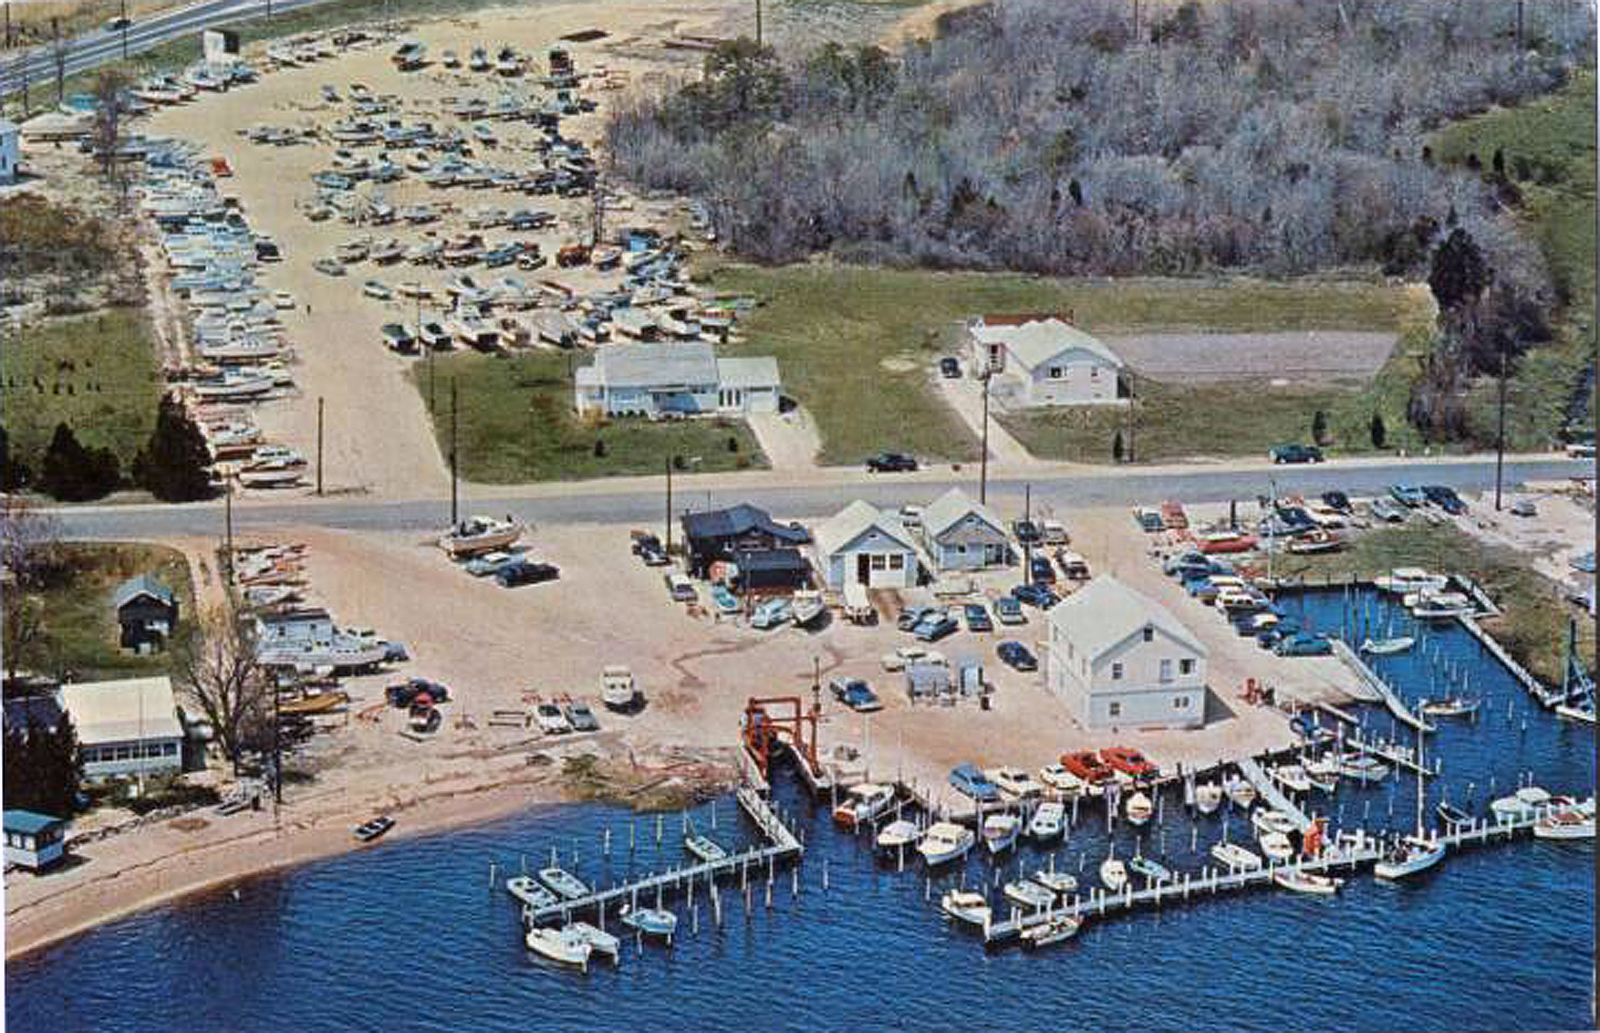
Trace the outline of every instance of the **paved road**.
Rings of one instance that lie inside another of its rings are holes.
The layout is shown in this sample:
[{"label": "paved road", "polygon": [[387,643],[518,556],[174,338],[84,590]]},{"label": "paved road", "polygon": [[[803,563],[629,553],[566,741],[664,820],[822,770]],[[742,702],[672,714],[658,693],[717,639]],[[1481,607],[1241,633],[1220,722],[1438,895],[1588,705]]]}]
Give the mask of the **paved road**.
[{"label": "paved road", "polygon": [[[1320,466],[1207,469],[1190,466],[1179,472],[1152,473],[1131,469],[990,479],[989,500],[1005,518],[1019,514],[1028,488],[1036,511],[1047,506],[1063,508],[1127,505],[1173,499],[1186,503],[1253,499],[1266,492],[1270,476],[1285,493],[1315,493],[1334,488],[1355,495],[1377,494],[1396,482],[1446,484],[1462,492],[1493,487],[1494,462],[1476,460],[1467,462],[1331,463]],[[676,512],[747,502],[767,508],[776,518],[811,520],[831,514],[856,497],[881,505],[927,502],[954,484],[976,493],[976,471],[904,479],[886,476],[865,479],[850,472],[821,483],[780,485],[751,478],[741,483],[727,476],[675,476],[673,506]],[[537,496],[478,494],[460,503],[460,513],[514,514],[533,523],[628,523],[657,527],[665,516],[664,479],[651,486],[633,478],[624,490],[606,491],[604,485],[548,490]],[[297,525],[353,530],[426,531],[441,529],[449,519],[449,500],[378,501],[345,498],[277,503],[261,501],[233,506],[234,530]],[[152,538],[222,534],[225,507],[216,502],[181,506],[137,505],[62,508],[56,511],[66,535],[79,538]],[[1505,485],[1594,475],[1594,463],[1544,459],[1507,461]]]}]

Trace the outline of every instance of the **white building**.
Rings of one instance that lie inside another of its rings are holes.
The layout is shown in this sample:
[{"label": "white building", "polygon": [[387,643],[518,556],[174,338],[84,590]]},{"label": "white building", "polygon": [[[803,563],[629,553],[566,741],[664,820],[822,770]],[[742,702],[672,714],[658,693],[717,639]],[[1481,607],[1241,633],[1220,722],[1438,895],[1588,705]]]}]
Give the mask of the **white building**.
[{"label": "white building", "polygon": [[837,591],[851,581],[872,588],[902,588],[916,586],[920,565],[913,539],[897,515],[881,511],[868,503],[857,500],[823,524],[814,535],[817,564],[828,587]]},{"label": "white building", "polygon": [[781,387],[775,357],[717,358],[710,343],[686,343],[640,343],[605,345],[597,351],[594,363],[575,371],[575,404],[578,414],[602,413],[609,416],[714,415],[738,415],[778,412]]},{"label": "white building", "polygon": [[986,506],[975,501],[959,488],[952,488],[926,507],[922,515],[921,532],[922,544],[935,569],[941,572],[972,570],[1007,565],[1011,556],[1010,541],[998,516]]},{"label": "white building", "polygon": [[1152,728],[1197,728],[1204,724],[1207,693],[1207,651],[1205,646],[1164,607],[1104,574],[1057,604],[1049,613],[1047,686],[1064,701],[1081,726],[1093,730],[1115,727]]},{"label": "white building", "polygon": [[1026,407],[1113,403],[1119,400],[1119,382],[1125,364],[1107,345],[1073,325],[1069,316],[1043,314],[1035,315],[985,315],[970,322],[967,327],[970,367],[978,377],[988,370],[992,377],[990,389],[1001,400]]},{"label": "white building", "polygon": [[0,184],[8,184],[16,182],[20,173],[20,131],[17,124],[0,118]]},{"label": "white building", "polygon": [[182,770],[184,729],[180,723],[169,677],[162,676],[89,683],[69,683],[60,688],[60,707],[70,715],[77,734],[85,776],[91,779]]}]

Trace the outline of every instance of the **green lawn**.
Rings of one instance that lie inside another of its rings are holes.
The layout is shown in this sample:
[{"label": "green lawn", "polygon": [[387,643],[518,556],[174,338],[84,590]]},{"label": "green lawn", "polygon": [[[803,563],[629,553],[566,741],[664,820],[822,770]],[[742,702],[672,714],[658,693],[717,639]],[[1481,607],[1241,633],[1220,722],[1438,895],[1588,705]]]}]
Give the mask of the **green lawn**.
[{"label": "green lawn", "polygon": [[153,430],[162,388],[150,328],[141,311],[110,309],[87,317],[54,320],[13,333],[0,353],[0,370],[3,374],[3,420],[15,456],[38,472],[39,461],[57,424],[65,420],[86,447],[110,447],[122,463],[124,473]]},{"label": "green lawn", "polygon": [[[764,467],[767,463],[745,422],[718,418],[654,423],[641,419],[579,420],[574,411],[568,355],[550,352],[533,352],[507,357],[460,353],[434,359],[432,413],[442,452],[448,456],[450,425],[450,380],[454,377],[458,396],[457,429],[460,472],[465,479],[488,483],[514,483],[543,480],[565,480],[661,472],[669,456],[700,457],[693,469],[706,472]],[[430,399],[428,362],[417,362],[411,376],[427,405]],[[586,364],[586,355],[571,356],[571,365]],[[602,442],[604,455],[596,455],[596,442]]]},{"label": "green lawn", "polygon": [[1423,565],[1433,570],[1465,574],[1478,581],[1502,610],[1503,616],[1482,621],[1483,626],[1526,668],[1548,684],[1561,685],[1569,616],[1578,616],[1579,650],[1589,671],[1595,668],[1596,640],[1594,623],[1562,600],[1559,586],[1529,567],[1526,555],[1505,547],[1485,544],[1451,525],[1434,526],[1415,520],[1404,526],[1380,529],[1356,535],[1347,551],[1330,555],[1279,557],[1279,574],[1288,578],[1304,574],[1310,579],[1358,577],[1369,578],[1398,566]]},{"label": "green lawn", "polygon": [[68,543],[60,546],[63,562],[58,573],[38,595],[43,605],[45,637],[22,648],[20,668],[53,675],[73,670],[80,681],[165,674],[170,670],[170,654],[162,652],[143,657],[118,646],[119,629],[110,600],[112,591],[127,578],[150,573],[179,596],[179,631],[195,619],[194,593],[188,564],[183,554],[169,547],[126,543]]},{"label": "green lawn", "polygon": [[[936,460],[969,461],[978,457],[978,443],[960,418],[943,404],[929,378],[937,357],[950,353],[965,318],[984,312],[1071,311],[1080,325],[1094,331],[1393,329],[1414,317],[1414,295],[1394,286],[1356,281],[1300,281],[1276,284],[1253,279],[1181,280],[1170,279],[1066,280],[1007,274],[925,272],[819,265],[797,265],[771,269],[722,265],[707,272],[708,283],[722,293],[752,295],[762,304],[740,322],[747,339],[739,352],[777,355],[786,391],[812,412],[823,435],[822,463],[852,464],[881,449],[903,450]],[[1308,439],[1313,409],[1327,407],[1334,436],[1354,448],[1370,448],[1366,427],[1374,404],[1382,402],[1394,444],[1404,444],[1403,396],[1379,399],[1372,385],[1264,394],[1253,384],[1188,389],[1145,382],[1135,435],[1137,458],[1257,452],[1280,440]],[[1115,414],[1074,412],[1006,420],[1007,425],[1039,456],[1110,463]],[[1250,421],[1237,420],[1240,404],[1253,407]]]},{"label": "green lawn", "polygon": [[[1507,172],[1524,195],[1523,222],[1527,233],[1538,243],[1549,266],[1559,295],[1555,323],[1557,342],[1526,355],[1513,382],[1508,407],[1508,438],[1512,447],[1546,447],[1566,420],[1565,405],[1579,371],[1595,354],[1596,182],[1594,126],[1596,119],[1596,76],[1593,68],[1580,72],[1564,90],[1516,108],[1498,110],[1455,124],[1436,135],[1434,145],[1442,160],[1461,163],[1475,153],[1484,167],[1490,169],[1496,148],[1503,150]],[[1495,384],[1479,384],[1471,399],[1472,424],[1480,438],[1492,439],[1497,403]],[[1591,394],[1589,410],[1579,422],[1592,429],[1595,421],[1595,398]]]}]

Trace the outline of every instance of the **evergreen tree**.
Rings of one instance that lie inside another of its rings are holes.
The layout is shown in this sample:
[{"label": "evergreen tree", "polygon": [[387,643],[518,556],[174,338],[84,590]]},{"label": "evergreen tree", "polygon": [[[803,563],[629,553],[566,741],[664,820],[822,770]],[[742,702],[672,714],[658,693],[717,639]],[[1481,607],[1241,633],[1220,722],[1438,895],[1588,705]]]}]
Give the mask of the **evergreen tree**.
[{"label": "evergreen tree", "polygon": [[1478,301],[1492,277],[1492,273],[1478,245],[1465,230],[1456,227],[1434,252],[1429,280],[1430,287],[1442,312],[1450,313]]},{"label": "evergreen tree", "polygon": [[1319,409],[1314,412],[1311,427],[1311,432],[1314,443],[1319,446],[1327,444],[1327,417],[1325,411]]},{"label": "evergreen tree", "polygon": [[182,502],[208,498],[212,495],[210,476],[210,455],[200,430],[178,403],[168,395],[160,404],[155,428],[148,444],[134,462],[134,479],[161,501]]},{"label": "evergreen tree", "polygon": [[1386,446],[1386,425],[1380,413],[1374,412],[1370,422],[1369,429],[1373,448],[1382,449]]},{"label": "evergreen tree", "polygon": [[81,445],[70,427],[65,422],[58,424],[41,464],[39,484],[43,491],[58,500],[77,502],[102,498],[116,488],[120,480],[120,469],[115,455],[106,449],[88,449]]},{"label": "evergreen tree", "polygon": [[1112,448],[1113,458],[1114,462],[1122,462],[1125,454],[1125,446],[1122,433],[1119,429],[1115,434]]},{"label": "evergreen tree", "polygon": [[26,486],[31,478],[31,472],[27,465],[14,458],[9,450],[9,433],[0,425],[0,491],[14,492]]}]

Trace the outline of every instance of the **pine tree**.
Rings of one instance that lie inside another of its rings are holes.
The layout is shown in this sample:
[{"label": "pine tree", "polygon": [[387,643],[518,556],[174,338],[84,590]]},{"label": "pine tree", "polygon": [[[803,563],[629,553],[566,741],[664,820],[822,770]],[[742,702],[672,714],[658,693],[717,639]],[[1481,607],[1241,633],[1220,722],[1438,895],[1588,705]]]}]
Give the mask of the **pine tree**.
[{"label": "pine tree", "polygon": [[31,472],[27,465],[14,458],[9,449],[9,433],[0,425],[0,491],[14,492],[27,485],[31,478]]},{"label": "pine tree", "polygon": [[135,461],[134,472],[136,481],[161,501],[180,502],[209,498],[212,494],[209,468],[211,459],[201,432],[180,405],[169,396],[160,403],[156,425],[148,444]]},{"label": "pine tree", "polygon": [[1115,434],[1112,448],[1113,458],[1114,462],[1122,462],[1125,454],[1125,446],[1122,433],[1119,429]]},{"label": "pine tree", "polygon": [[120,479],[120,469],[115,455],[106,449],[86,449],[77,439],[70,427],[65,422],[58,424],[41,464],[39,484],[44,492],[61,501],[87,501],[104,497],[115,489]]},{"label": "pine tree", "polygon": [[1325,411],[1319,409],[1314,412],[1311,427],[1311,432],[1314,443],[1319,446],[1327,444],[1327,417]]},{"label": "pine tree", "polygon": [[1369,429],[1373,448],[1384,449],[1386,442],[1386,425],[1380,413],[1374,412],[1370,422]]}]

